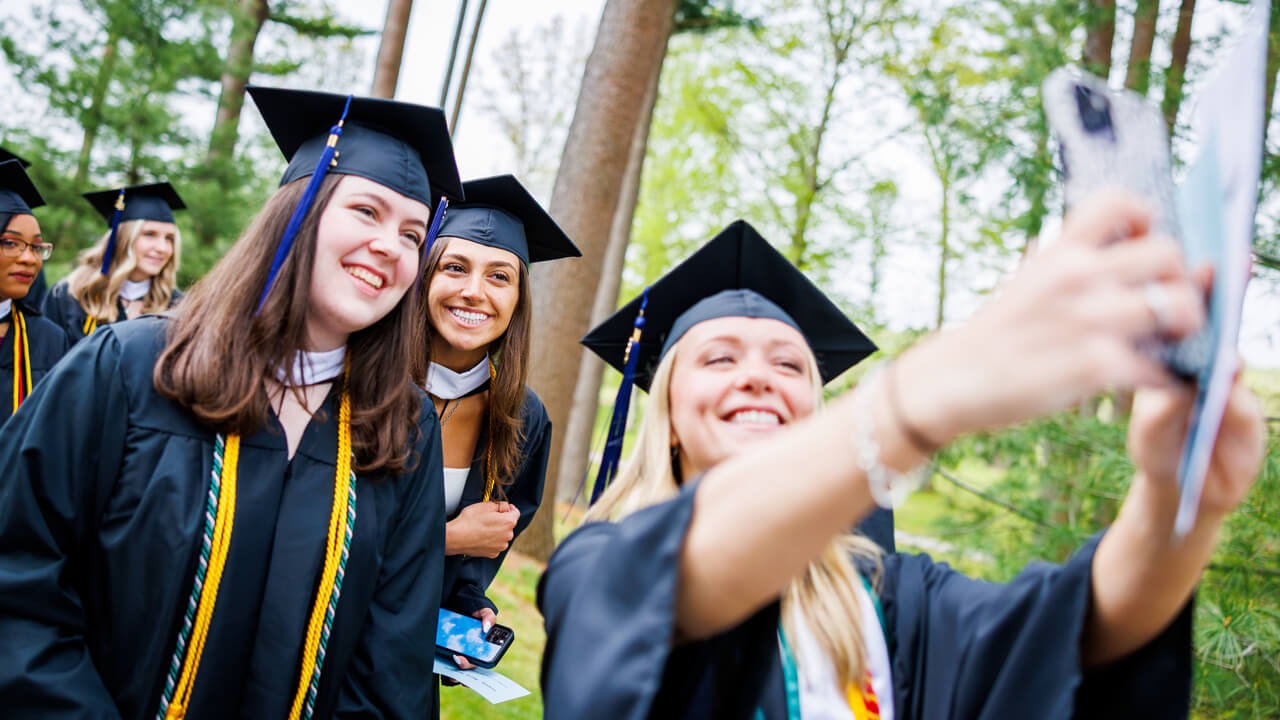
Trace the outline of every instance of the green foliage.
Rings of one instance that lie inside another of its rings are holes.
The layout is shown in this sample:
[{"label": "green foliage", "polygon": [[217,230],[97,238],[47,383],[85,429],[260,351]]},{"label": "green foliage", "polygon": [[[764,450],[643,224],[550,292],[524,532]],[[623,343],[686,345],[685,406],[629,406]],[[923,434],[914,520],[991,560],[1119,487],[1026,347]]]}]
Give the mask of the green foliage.
[{"label": "green foliage", "polygon": [[[979,551],[991,559],[978,570],[989,579],[1007,582],[1032,560],[1062,561],[1114,518],[1134,471],[1125,451],[1125,422],[1108,422],[1109,402],[1103,402],[1099,413],[1091,415],[1072,411],[1002,432],[972,436],[948,448],[938,459],[943,474],[976,487],[978,496],[967,490],[966,502],[949,502],[949,512],[937,518],[933,529],[944,537],[963,538],[966,549]],[[1280,716],[1280,600],[1280,470],[1280,433],[1273,432],[1260,479],[1240,509],[1227,520],[1212,562],[1198,590],[1195,615],[1195,707],[1201,717],[1244,718]],[[988,480],[972,482],[976,460],[992,474]]]}]

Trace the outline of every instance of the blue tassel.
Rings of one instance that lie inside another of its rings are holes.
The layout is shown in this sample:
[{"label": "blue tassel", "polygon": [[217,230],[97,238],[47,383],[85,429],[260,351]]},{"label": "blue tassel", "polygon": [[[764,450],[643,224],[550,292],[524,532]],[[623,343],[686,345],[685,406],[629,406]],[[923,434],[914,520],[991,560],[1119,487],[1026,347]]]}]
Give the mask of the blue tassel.
[{"label": "blue tassel", "polygon": [[273,285],[275,279],[293,245],[302,222],[310,208],[319,189],[331,165],[335,165],[336,144],[342,133],[342,128],[348,113],[352,98],[349,94],[339,120],[331,129],[324,149],[302,197],[294,211],[279,242],[267,279],[254,315],[260,311]]},{"label": "blue tassel", "polygon": [[623,375],[613,410],[605,446],[596,480],[592,492],[590,502],[594,504],[617,473],[622,452],[631,395],[639,353],[639,345],[645,321],[644,313],[647,306],[647,287],[643,294],[640,308],[634,323],[633,333],[626,349]]},{"label": "blue tassel", "polygon": [[426,260],[436,239],[448,206],[448,201],[447,197],[442,196],[428,230],[427,236],[424,242],[418,270],[413,290],[415,296],[418,292],[421,279],[425,272]]},{"label": "blue tassel", "polygon": [[125,205],[125,190],[123,187],[119,193],[115,205],[115,209],[112,216],[110,232],[103,255],[101,269],[101,274],[105,276],[109,274],[110,266],[114,256],[115,248],[118,232],[118,228]]}]

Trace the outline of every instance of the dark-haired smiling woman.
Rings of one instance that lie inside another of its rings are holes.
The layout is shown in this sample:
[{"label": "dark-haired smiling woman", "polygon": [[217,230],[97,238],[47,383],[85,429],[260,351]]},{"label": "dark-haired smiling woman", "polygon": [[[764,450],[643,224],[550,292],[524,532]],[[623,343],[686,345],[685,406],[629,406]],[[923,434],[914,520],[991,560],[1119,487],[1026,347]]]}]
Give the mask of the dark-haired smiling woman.
[{"label": "dark-haired smiling woman", "polygon": [[[530,348],[531,300],[528,263],[580,256],[578,249],[514,176],[504,175],[465,182],[466,203],[449,207],[426,265],[422,316],[430,361],[425,384],[441,420],[447,524],[443,607],[480,618],[486,628],[493,623],[498,608],[484,593],[503,562],[510,544],[529,523],[540,504],[551,439],[551,426],[546,410],[534,392],[526,386]],[[470,667],[463,658],[455,658],[462,667]]]},{"label": "dark-haired smiling woman", "polygon": [[443,116],[438,110],[389,101],[263,88],[249,89],[289,164],[279,188],[227,255],[195,286],[173,318],[142,318],[101,328],[69,353],[0,434],[0,704],[10,718],[415,718],[434,703],[433,646],[420,640],[434,634],[444,557],[444,524],[438,425],[423,392],[413,385],[409,359],[417,343],[416,283],[430,232],[433,197],[462,194]]},{"label": "dark-haired smiling woman", "polygon": [[33,391],[34,386],[66,352],[68,343],[65,333],[55,324],[40,316],[39,311],[24,302],[45,261],[52,252],[53,246],[45,241],[31,208],[43,205],[43,200],[25,173],[22,160],[16,158],[0,163],[0,339],[0,427]]}]

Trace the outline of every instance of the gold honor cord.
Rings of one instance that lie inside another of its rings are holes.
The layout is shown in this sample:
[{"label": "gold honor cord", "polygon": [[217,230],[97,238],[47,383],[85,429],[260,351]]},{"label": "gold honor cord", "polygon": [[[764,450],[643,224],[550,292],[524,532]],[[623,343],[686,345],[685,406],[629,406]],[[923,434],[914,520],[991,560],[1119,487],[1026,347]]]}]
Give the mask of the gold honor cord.
[{"label": "gold honor cord", "polygon": [[487,502],[491,499],[496,479],[496,471],[493,458],[493,414],[492,410],[494,386],[496,379],[496,367],[491,356],[489,362],[490,378],[489,401],[489,435],[487,443],[485,468],[486,474],[485,489],[483,494],[482,501]]},{"label": "gold honor cord", "polygon": [[28,339],[25,318],[19,309],[15,306],[12,311],[13,349],[14,347],[13,368],[12,412],[16,412],[19,406],[31,392],[32,386]]},{"label": "gold honor cord", "polygon": [[[206,532],[207,544],[202,549],[198,565],[195,584],[199,589],[198,608],[195,613],[194,628],[191,627],[191,610],[187,611],[174,660],[175,664],[182,651],[186,632],[191,632],[191,644],[181,665],[181,675],[164,712],[164,720],[182,720],[185,716],[198,670],[217,598],[221,577],[225,567],[234,522],[239,442],[239,435],[231,434],[225,441],[225,454],[218,452],[222,445],[222,437],[217,438],[214,458],[216,485],[210,492],[210,499],[206,507],[206,527],[211,511],[214,517],[211,539]],[[171,685],[173,673],[171,669],[169,681]]]},{"label": "gold honor cord", "polygon": [[320,666],[323,660],[341,586],[342,574],[345,569],[354,522],[354,475],[351,470],[352,448],[349,395],[344,391],[341,398],[339,413],[339,429],[333,504],[329,527],[325,559],[322,576],[308,625],[298,689],[289,715],[290,720],[297,720],[306,702],[305,717],[310,718],[319,680]]},{"label": "gold honor cord", "polygon": [[[226,439],[224,448],[222,435],[215,440],[213,476],[206,508],[206,530],[189,605],[179,636],[157,716],[157,720],[183,720],[189,704],[227,559],[234,518],[239,436],[231,433]],[[334,498],[328,530],[325,560],[320,583],[310,615],[304,646],[299,684],[289,715],[290,720],[311,717],[318,689],[320,674],[339,598],[355,522],[355,476],[352,470],[352,446],[349,396],[344,390],[340,403]]]},{"label": "gold honor cord", "polygon": [[86,337],[90,335],[96,330],[97,324],[97,319],[94,315],[89,315],[86,320],[82,328],[83,333]]}]

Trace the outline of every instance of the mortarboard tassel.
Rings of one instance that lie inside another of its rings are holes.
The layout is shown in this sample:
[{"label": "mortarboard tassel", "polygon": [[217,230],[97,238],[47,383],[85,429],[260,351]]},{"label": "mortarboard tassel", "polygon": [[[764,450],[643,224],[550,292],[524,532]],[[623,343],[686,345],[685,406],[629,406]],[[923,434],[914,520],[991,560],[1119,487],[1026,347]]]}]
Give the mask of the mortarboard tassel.
[{"label": "mortarboard tassel", "polygon": [[427,236],[424,242],[418,271],[413,290],[415,296],[418,291],[418,287],[425,272],[425,266],[427,258],[436,239],[448,206],[448,197],[442,196],[428,230]]},{"label": "mortarboard tassel", "polygon": [[634,323],[634,328],[625,353],[623,375],[612,414],[606,441],[598,473],[592,492],[590,501],[593,505],[617,473],[621,456],[631,395],[639,352],[639,345],[645,321],[644,315],[647,304],[647,287],[642,297],[641,305]]},{"label": "mortarboard tassel", "polygon": [[110,234],[107,241],[102,260],[101,270],[101,274],[105,276],[108,275],[110,266],[113,259],[118,232],[118,228],[125,205],[125,189],[121,188],[118,195],[111,221]]},{"label": "mortarboard tassel", "polygon": [[343,126],[351,104],[352,96],[348,96],[338,123],[331,127],[327,142],[303,195],[293,213],[279,242],[268,276],[255,312],[255,317],[261,309],[273,285],[274,280],[288,255],[299,231],[302,222],[310,208],[322,182],[331,166],[336,164],[336,145],[342,134]]}]

